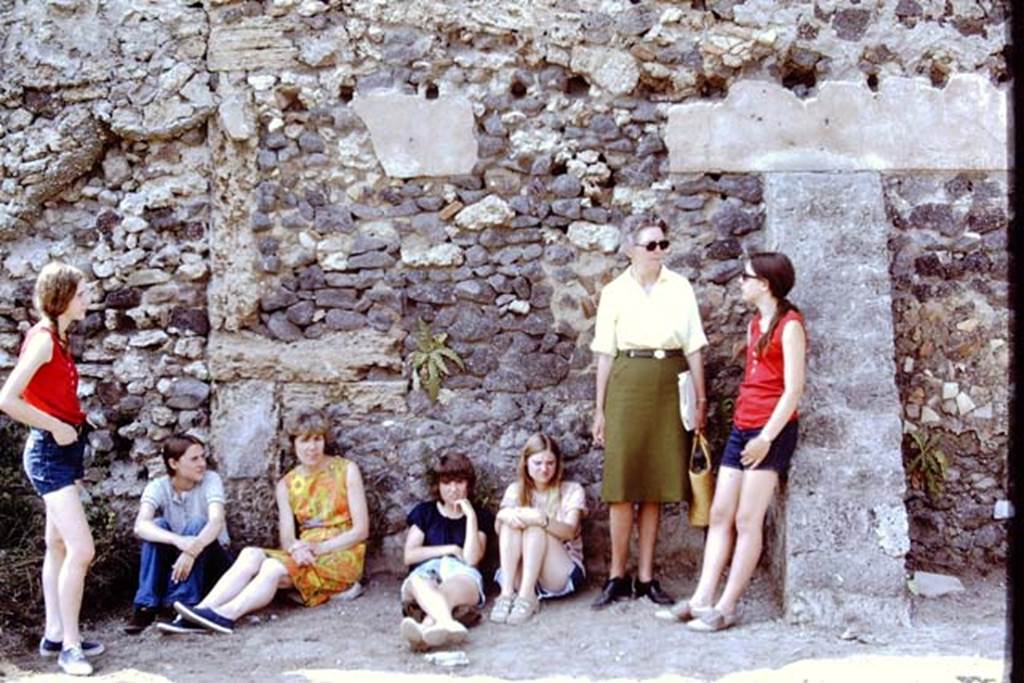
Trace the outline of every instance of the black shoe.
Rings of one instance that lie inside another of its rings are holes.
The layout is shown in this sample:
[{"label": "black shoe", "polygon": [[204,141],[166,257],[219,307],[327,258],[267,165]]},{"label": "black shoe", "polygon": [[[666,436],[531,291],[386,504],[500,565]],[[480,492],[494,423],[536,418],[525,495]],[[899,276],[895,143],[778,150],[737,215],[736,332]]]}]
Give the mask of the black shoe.
[{"label": "black shoe", "polygon": [[158,609],[153,607],[134,605],[131,618],[127,621],[123,628],[125,633],[133,635],[141,633],[144,630],[156,619],[158,613]]},{"label": "black shoe", "polygon": [[653,579],[649,582],[644,582],[637,580],[634,585],[634,598],[646,597],[652,602],[659,605],[672,605],[676,601],[662,589],[657,579]]},{"label": "black shoe", "polygon": [[601,594],[595,599],[591,605],[591,609],[602,609],[612,603],[623,598],[627,598],[632,596],[632,579],[628,576],[623,577],[612,577],[607,580],[603,586]]}]

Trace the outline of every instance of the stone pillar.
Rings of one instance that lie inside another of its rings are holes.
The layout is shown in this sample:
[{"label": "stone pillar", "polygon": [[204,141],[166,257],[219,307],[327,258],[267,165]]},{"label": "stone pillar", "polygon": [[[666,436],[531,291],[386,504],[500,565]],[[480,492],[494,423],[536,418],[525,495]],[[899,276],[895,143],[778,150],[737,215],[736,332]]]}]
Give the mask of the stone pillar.
[{"label": "stone pillar", "polygon": [[809,338],[808,381],[801,407],[801,437],[786,495],[784,520],[780,523],[784,552],[774,554],[783,580],[783,601],[787,620],[822,625],[909,625],[909,602],[905,585],[904,557],[909,548],[908,527],[903,500],[905,479],[902,465],[900,407],[895,380],[893,329],[887,240],[889,233],[879,175],[873,173],[775,173],[766,175],[767,247],[785,252],[793,261],[798,278],[793,297],[805,314]]}]

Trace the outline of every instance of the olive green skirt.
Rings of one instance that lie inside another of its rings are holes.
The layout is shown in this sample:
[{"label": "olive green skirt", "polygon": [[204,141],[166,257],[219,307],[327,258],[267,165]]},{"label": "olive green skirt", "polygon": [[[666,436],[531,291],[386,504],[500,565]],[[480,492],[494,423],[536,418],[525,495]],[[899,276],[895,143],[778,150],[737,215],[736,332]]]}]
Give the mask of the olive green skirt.
[{"label": "olive green skirt", "polygon": [[660,359],[617,356],[614,360],[606,393],[605,412],[606,419],[602,493],[604,502],[678,502],[689,497],[688,464],[692,436],[684,430],[679,413],[678,374],[688,368],[685,356]]}]

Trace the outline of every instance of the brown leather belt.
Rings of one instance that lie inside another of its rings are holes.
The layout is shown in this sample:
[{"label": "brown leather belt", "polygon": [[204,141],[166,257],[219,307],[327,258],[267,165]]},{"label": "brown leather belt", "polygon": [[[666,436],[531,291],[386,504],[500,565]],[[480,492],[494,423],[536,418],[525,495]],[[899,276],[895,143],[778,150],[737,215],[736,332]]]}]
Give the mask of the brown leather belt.
[{"label": "brown leather belt", "polygon": [[681,349],[672,349],[668,350],[658,349],[631,349],[618,351],[618,355],[630,358],[647,358],[662,359],[672,357],[681,357],[685,355]]}]

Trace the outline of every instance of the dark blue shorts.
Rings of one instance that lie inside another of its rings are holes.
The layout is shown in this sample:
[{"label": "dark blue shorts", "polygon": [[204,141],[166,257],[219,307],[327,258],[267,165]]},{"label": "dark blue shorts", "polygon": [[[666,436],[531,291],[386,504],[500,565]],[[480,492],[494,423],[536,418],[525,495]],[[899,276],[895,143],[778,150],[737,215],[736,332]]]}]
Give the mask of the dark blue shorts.
[{"label": "dark blue shorts", "polygon": [[[791,420],[776,437],[772,443],[766,458],[753,469],[758,470],[770,470],[778,472],[782,477],[786,477],[798,438],[798,420]],[[748,442],[760,434],[762,428],[742,429],[733,424],[722,457],[721,466],[742,470],[752,469],[741,464],[741,453]]]},{"label": "dark blue shorts", "polygon": [[23,453],[23,467],[32,485],[40,497],[74,484],[76,480],[84,478],[84,462],[85,436],[80,436],[77,441],[66,446],[57,445],[51,432],[36,428],[31,428]]}]

